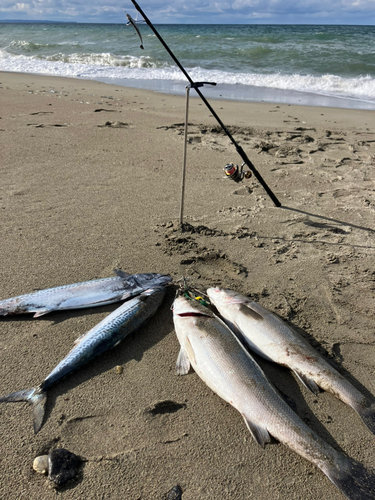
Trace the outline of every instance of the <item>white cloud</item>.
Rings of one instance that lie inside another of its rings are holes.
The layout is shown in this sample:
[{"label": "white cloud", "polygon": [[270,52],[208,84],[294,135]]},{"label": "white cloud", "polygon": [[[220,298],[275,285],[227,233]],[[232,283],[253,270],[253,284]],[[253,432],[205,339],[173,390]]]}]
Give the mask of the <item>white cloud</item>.
[{"label": "white cloud", "polygon": [[[375,0],[235,0],[231,2],[224,0],[161,0],[140,0],[139,4],[149,18],[155,23],[166,22],[182,22],[201,23],[205,22],[234,23],[248,22],[299,23],[315,23],[322,22],[335,24],[346,23],[370,24],[375,22]],[[2,0],[0,6],[0,19],[19,19],[30,20],[37,19],[91,22],[125,22],[122,8],[132,13],[136,12],[131,0],[122,1],[116,0],[26,0],[22,3],[10,0]]]}]

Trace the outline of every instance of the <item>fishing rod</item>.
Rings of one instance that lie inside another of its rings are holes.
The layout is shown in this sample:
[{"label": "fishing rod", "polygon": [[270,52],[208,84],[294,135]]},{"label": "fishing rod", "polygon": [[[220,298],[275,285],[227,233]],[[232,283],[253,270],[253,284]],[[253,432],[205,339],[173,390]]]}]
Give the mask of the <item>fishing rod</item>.
[{"label": "fishing rod", "polygon": [[249,168],[272,200],[276,207],[282,207],[280,202],[266,183],[258,171],[248,157],[243,149],[235,140],[219,117],[201,92],[199,88],[204,83],[211,83],[209,82],[205,82],[195,83],[168,46],[135,0],[131,0],[137,10],[142,16],[144,20],[156,36],[190,83],[190,87],[195,89],[196,92],[205,104],[235,147],[237,152],[241,157],[243,161]]}]

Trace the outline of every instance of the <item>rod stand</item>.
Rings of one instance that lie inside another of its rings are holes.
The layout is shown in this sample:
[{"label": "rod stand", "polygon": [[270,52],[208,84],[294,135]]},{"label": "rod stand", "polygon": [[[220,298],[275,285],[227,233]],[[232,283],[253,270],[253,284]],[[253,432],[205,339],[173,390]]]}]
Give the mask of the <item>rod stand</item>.
[{"label": "rod stand", "polygon": [[138,4],[136,0],[131,0],[137,11],[140,13],[147,24],[151,29],[163,46],[189,82],[191,87],[194,88],[197,93],[224,131],[231,141],[244,162],[249,168],[277,207],[281,207],[281,203],[273,193],[241,147],[237,143],[207,100],[201,92],[199,87],[206,83],[211,83],[209,82],[201,82],[195,83],[168,46],[158,32],[141,8]]},{"label": "rod stand", "polygon": [[181,229],[183,228],[183,216],[184,204],[185,188],[186,166],[187,146],[188,124],[189,99],[190,90],[191,86],[187,84],[186,89],[186,96],[185,119],[184,141],[183,160],[182,180],[181,191],[180,215],[179,222]]},{"label": "rod stand", "polygon": [[189,101],[190,89],[192,88],[196,89],[203,86],[207,84],[215,86],[217,84],[213,82],[192,82],[186,86],[186,96],[185,119],[184,142],[183,159],[182,182],[181,191],[180,214],[179,223],[182,230],[183,228],[183,216],[184,206],[185,188],[186,168],[187,146],[188,138],[187,140],[188,132],[188,123]]}]

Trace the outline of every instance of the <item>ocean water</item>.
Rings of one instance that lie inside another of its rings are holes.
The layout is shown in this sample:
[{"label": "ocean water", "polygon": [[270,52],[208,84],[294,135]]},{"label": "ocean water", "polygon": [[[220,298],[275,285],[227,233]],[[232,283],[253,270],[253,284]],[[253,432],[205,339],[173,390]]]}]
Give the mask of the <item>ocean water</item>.
[{"label": "ocean water", "polygon": [[[365,109],[375,109],[375,26],[281,25],[155,25],[156,29],[194,81],[208,81],[217,83],[216,87],[205,85],[202,91],[206,96],[230,99],[304,104]],[[187,80],[150,28],[144,24],[138,25],[143,38],[144,50],[140,50],[140,41],[133,28],[125,24],[126,18],[119,24],[34,23],[0,23],[0,70],[99,80],[119,85],[148,88],[165,92],[184,94]]]}]

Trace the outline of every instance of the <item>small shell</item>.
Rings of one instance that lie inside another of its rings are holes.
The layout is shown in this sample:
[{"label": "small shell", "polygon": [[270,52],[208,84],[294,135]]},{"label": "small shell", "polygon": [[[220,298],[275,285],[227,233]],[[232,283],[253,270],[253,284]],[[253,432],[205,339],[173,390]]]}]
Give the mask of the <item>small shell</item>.
[{"label": "small shell", "polygon": [[33,469],[38,473],[47,475],[48,471],[48,457],[47,455],[43,455],[35,458],[33,464]]}]

